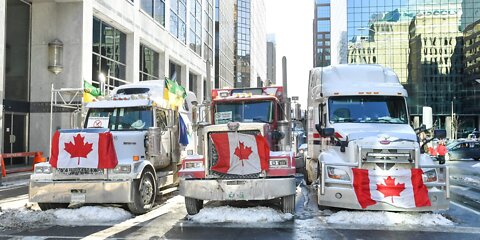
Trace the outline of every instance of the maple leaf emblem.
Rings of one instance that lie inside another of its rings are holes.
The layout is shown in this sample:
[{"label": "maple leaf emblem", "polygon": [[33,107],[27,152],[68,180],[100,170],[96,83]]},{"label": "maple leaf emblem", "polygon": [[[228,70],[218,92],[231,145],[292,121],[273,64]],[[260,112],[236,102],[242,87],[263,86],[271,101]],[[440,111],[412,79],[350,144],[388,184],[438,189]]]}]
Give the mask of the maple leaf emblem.
[{"label": "maple leaf emblem", "polygon": [[388,176],[389,177],[384,179],[385,183],[386,184],[377,184],[377,190],[382,193],[384,197],[392,197],[392,204],[393,202],[393,197],[396,196],[400,197],[400,193],[404,190],[405,190],[405,183],[399,183],[395,184],[395,178]]},{"label": "maple leaf emblem", "polygon": [[72,156],[69,158],[73,158],[78,157],[78,161],[77,164],[80,165],[80,157],[87,158],[87,156],[93,149],[92,150],[93,143],[87,143],[89,142],[84,143],[84,138],[86,137],[82,137],[79,133],[74,138],[74,143],[70,142],[64,144],[65,146],[64,150],[70,154]]},{"label": "maple leaf emblem", "polygon": [[244,143],[243,142],[239,142],[239,146],[236,148],[234,153],[239,159],[242,163],[242,166],[244,166],[243,160],[248,160],[249,157],[252,152],[251,147],[245,147]]}]

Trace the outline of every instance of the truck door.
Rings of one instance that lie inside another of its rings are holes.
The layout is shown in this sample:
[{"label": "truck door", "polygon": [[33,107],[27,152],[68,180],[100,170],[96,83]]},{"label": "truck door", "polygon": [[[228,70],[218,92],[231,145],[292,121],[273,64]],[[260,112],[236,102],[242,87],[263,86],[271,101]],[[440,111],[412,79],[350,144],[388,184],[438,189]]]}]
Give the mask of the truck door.
[{"label": "truck door", "polygon": [[161,141],[161,145],[160,149],[161,149],[160,155],[162,160],[166,160],[170,161],[171,155],[171,149],[170,132],[169,128],[167,128],[168,123],[167,122],[167,111],[160,108],[156,110],[156,117],[157,125],[162,131]]}]

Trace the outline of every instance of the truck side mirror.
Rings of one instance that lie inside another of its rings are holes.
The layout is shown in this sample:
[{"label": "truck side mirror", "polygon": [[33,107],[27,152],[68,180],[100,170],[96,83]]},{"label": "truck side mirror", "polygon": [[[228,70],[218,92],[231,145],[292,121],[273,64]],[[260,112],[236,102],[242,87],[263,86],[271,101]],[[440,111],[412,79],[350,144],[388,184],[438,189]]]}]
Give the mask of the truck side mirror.
[{"label": "truck side mirror", "polygon": [[316,129],[321,136],[324,137],[330,137],[334,136],[335,131],[334,128],[321,128],[321,125],[319,124],[317,124],[315,125]]},{"label": "truck side mirror", "polygon": [[437,129],[435,130],[434,131],[434,138],[443,139],[446,137],[446,130],[442,129]]}]

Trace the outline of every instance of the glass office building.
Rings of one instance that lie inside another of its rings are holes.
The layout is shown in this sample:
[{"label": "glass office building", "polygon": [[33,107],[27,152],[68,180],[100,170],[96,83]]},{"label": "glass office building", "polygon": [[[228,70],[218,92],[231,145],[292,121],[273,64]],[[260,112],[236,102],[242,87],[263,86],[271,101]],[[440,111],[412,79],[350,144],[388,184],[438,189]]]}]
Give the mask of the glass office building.
[{"label": "glass office building", "polygon": [[480,87],[478,80],[480,55],[476,53],[480,39],[476,31],[480,14],[480,0],[401,0],[395,1],[389,0],[367,1],[347,0],[348,63],[362,64],[367,63],[384,65],[393,69],[409,92],[409,111],[416,123],[421,122],[422,108],[426,106],[432,107],[436,127],[457,130],[459,138],[464,133],[479,127],[479,103],[480,99],[476,96]]},{"label": "glass office building", "polygon": [[331,64],[331,56],[330,52],[331,48],[330,40],[331,25],[330,12],[331,14],[330,0],[315,0],[315,10],[314,17],[315,15],[314,26],[314,53],[313,65],[316,67],[320,67],[327,66]]}]

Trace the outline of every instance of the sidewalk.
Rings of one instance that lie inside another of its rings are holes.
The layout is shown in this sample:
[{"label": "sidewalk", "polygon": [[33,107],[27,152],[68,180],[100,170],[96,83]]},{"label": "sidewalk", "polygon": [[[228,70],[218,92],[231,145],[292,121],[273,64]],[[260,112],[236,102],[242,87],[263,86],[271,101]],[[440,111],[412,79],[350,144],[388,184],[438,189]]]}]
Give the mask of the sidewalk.
[{"label": "sidewalk", "polygon": [[13,168],[11,172],[7,170],[7,174],[6,177],[4,177],[0,178],[0,185],[8,185],[8,183],[9,183],[21,180],[25,180],[29,179],[31,174],[32,174],[32,171],[15,171]]}]

